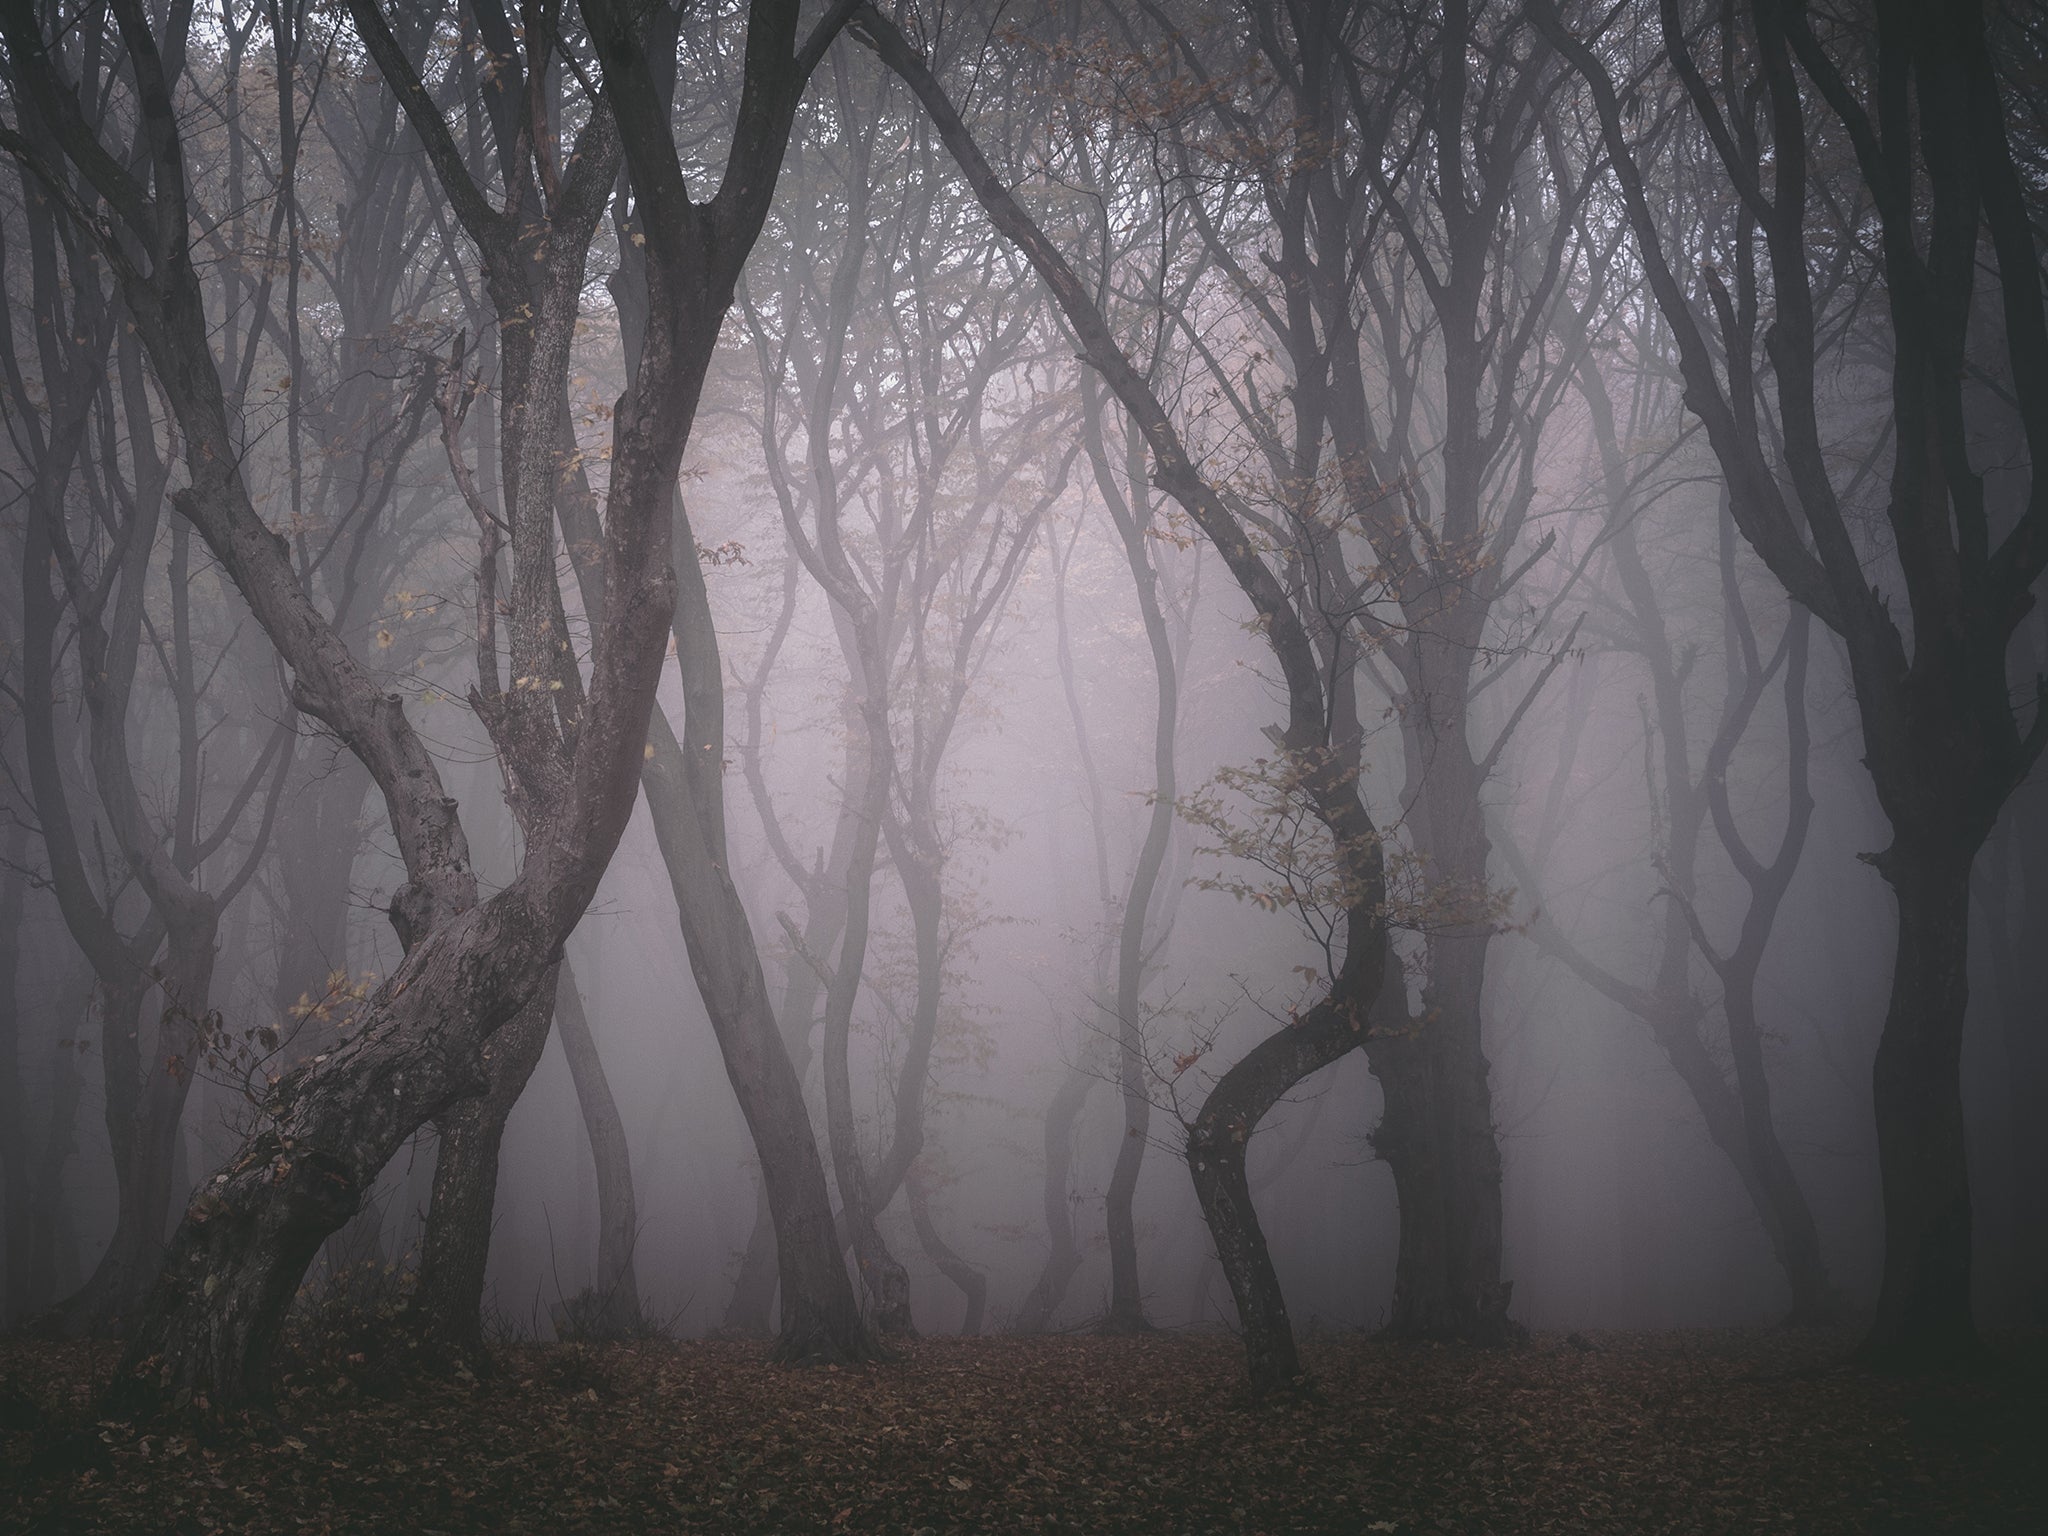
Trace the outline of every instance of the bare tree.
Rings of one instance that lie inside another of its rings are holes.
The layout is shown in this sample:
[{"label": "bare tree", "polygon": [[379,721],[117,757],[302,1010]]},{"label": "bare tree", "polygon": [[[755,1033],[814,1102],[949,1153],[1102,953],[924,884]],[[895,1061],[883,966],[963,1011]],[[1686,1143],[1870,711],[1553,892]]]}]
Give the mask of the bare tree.
[{"label": "bare tree", "polygon": [[[1613,70],[1633,75],[1628,34],[1568,23],[1544,0],[1531,12],[1586,82],[1650,287],[1676,342],[1688,408],[1699,418],[1727,483],[1734,522],[1790,595],[1844,640],[1864,735],[1865,759],[1894,840],[1872,859],[1898,900],[1899,943],[1873,1085],[1887,1231],[1883,1284],[1868,1347],[1873,1357],[1907,1363],[1948,1359],[1975,1346],[1970,1300],[1971,1218],[1960,1087],[1972,865],[2008,797],[2048,743],[2048,711],[2017,703],[2009,679],[2010,644],[2048,559],[2048,483],[2035,474],[2022,494],[1988,496],[1970,422],[2016,416],[2036,464],[2048,448],[2048,321],[2044,321],[2037,202],[2015,169],[2006,99],[1983,6],[1885,7],[1850,20],[1817,19],[1795,0],[1768,0],[1699,14],[1674,0],[1659,6],[1661,48],[1742,210],[1724,258],[1687,280],[1673,263],[1674,240],[1650,201],[1658,147],[1631,131]],[[1866,518],[1822,422],[1832,403],[1816,365],[1828,323],[1815,295],[1835,252],[1858,245],[1865,216],[1874,222],[1880,283],[1864,312],[1883,331],[1891,396],[1877,429],[1892,445],[1881,518]],[[1822,157],[1857,168],[1850,199],[1812,182]],[[1774,316],[1763,338],[1766,372],[1751,337],[1765,305]],[[1887,578],[1905,592],[1904,624],[1883,592]]]}]

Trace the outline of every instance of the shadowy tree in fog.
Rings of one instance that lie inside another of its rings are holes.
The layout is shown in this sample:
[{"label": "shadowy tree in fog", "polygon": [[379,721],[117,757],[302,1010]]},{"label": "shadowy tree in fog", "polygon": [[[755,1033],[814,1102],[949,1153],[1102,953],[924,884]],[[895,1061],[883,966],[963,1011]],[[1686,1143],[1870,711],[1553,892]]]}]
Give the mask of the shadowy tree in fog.
[{"label": "shadowy tree in fog", "polygon": [[[1993,59],[1999,20],[1977,4],[1885,7],[1850,19],[1818,18],[1788,0],[1706,9],[1663,3],[1658,34],[1670,71],[1741,206],[1735,231],[1692,286],[1673,263],[1681,246],[1650,190],[1687,134],[1655,139],[1633,129],[1635,54],[1652,43],[1625,25],[1567,24],[1548,0],[1534,0],[1533,14],[1586,81],[1650,287],[1676,341],[1687,406],[1700,420],[1726,481],[1735,524],[1791,596],[1841,637],[1847,652],[1870,775],[1894,838],[1872,861],[1895,892],[1899,928],[1891,995],[1873,1078],[1886,1230],[1882,1291],[1868,1349],[1901,1363],[1950,1358],[1973,1347],[1970,1204],[1960,1080],[1972,867],[2006,800],[2048,744],[2048,711],[2015,699],[2010,648],[2048,558],[2048,480],[1985,474],[1986,424],[2015,418],[2034,464],[2048,451],[2048,322],[2044,322],[2038,200],[2015,167],[2008,92]],[[1847,323],[1871,338],[1866,406],[1817,369],[1828,330]],[[1880,508],[1866,508],[1832,440],[1845,430],[1888,440],[1891,463]],[[1825,276],[1838,259],[1868,266],[1873,282],[1828,308]],[[1755,316],[1769,312],[1761,360],[1754,349]],[[1903,588],[1907,611],[1895,617],[1884,588]],[[1627,104],[1613,80],[1618,69],[1633,81]]]},{"label": "shadowy tree in fog", "polygon": [[[1407,1027],[1375,1031],[1366,1048],[1386,1103],[1372,1146],[1395,1176],[1402,1224],[1391,1329],[1428,1336],[1505,1339],[1511,1283],[1501,1278],[1501,1169],[1482,1026],[1486,955],[1499,918],[1490,885],[1486,788],[1516,726],[1572,644],[1542,631],[1557,606],[1527,613],[1510,594],[1549,545],[1522,556],[1543,435],[1583,344],[1551,323],[1566,288],[1597,288],[1605,262],[1574,217],[1587,185],[1578,148],[1549,118],[1561,71],[1546,48],[1531,45],[1513,7],[1357,4],[1246,8],[1240,33],[1183,25],[1165,7],[1147,6],[1185,73],[1177,83],[1206,109],[1167,117],[1180,168],[1199,187],[1196,222],[1256,341],[1286,360],[1277,376],[1191,327],[1190,338],[1268,485],[1234,503],[1247,522],[1290,551],[1288,570],[1332,675],[1372,680],[1399,725],[1404,764],[1400,825],[1418,866],[1420,1013]],[[1547,659],[1483,742],[1477,703],[1530,652]],[[1359,701],[1345,697],[1338,716],[1346,733],[1362,735]]]},{"label": "shadowy tree in fog", "polygon": [[991,167],[927,60],[885,15],[865,5],[849,25],[914,91],[997,229],[1026,256],[1057,302],[1088,364],[1100,374],[1152,451],[1154,482],[1181,505],[1219,554],[1248,599],[1282,672],[1288,705],[1287,726],[1272,732],[1283,759],[1284,795],[1308,808],[1330,838],[1341,929],[1325,995],[1259,1043],[1215,1081],[1188,1133],[1187,1154],[1194,1185],[1239,1309],[1254,1390],[1281,1388],[1301,1373],[1284,1299],[1252,1202],[1245,1172],[1246,1142],[1272,1105],[1299,1081],[1364,1042],[1366,1014],[1385,974],[1384,868],[1379,835],[1359,796],[1356,748],[1333,734],[1333,701],[1351,682],[1341,669],[1332,688],[1296,596],[1276,574],[1222,495],[1198,470],[1172,417],[1112,331],[1094,293]]},{"label": "shadowy tree in fog", "polygon": [[[253,688],[238,676],[251,661],[196,608],[188,528],[161,522],[170,469],[158,453],[156,409],[139,346],[98,255],[59,214],[59,199],[91,199],[75,180],[56,188],[24,180],[35,346],[25,359],[15,343],[12,305],[0,341],[15,437],[29,485],[22,557],[22,707],[28,774],[52,886],[68,929],[96,973],[105,1118],[118,1188],[114,1231],[86,1285],[59,1306],[60,1321],[76,1329],[125,1320],[155,1277],[170,1207],[184,1106],[203,1056],[217,1045],[211,995],[220,915],[260,864],[290,756],[290,712],[271,696],[267,666]],[[131,726],[142,721],[173,736],[175,768],[167,812],[154,812],[145,796],[147,753]],[[145,660],[161,672],[168,722],[144,712],[135,684]],[[226,785],[210,772],[220,746],[240,736],[250,748]],[[58,696],[86,705],[75,743],[59,723]],[[29,142],[51,143],[43,123],[25,120]],[[253,801],[247,845],[229,847]],[[141,1018],[151,995],[161,996],[153,1031]],[[169,545],[166,568],[154,564],[160,543]],[[79,777],[94,793],[74,804]],[[220,695],[232,687],[242,696],[223,708]],[[284,717],[266,728],[260,713]]]},{"label": "shadowy tree in fog", "polygon": [[[822,1060],[827,1124],[844,1228],[881,1330],[910,1331],[908,1276],[877,1223],[924,1149],[925,1102],[945,985],[947,825],[942,774],[967,693],[993,641],[1045,510],[1062,491],[1071,450],[1043,486],[1026,488],[1021,473],[1042,456],[1050,408],[1029,368],[1037,309],[1028,279],[991,243],[962,238],[978,221],[936,174],[928,127],[912,119],[901,157],[876,153],[895,87],[890,75],[833,56],[830,130],[792,179],[782,244],[750,276],[745,306],[761,375],[764,458],[793,556],[827,596],[850,687],[848,768],[834,859],[825,870],[804,867],[763,789],[757,790],[776,855],[807,900],[804,932],[790,925],[795,964],[823,972]],[[851,1042],[872,936],[876,876],[884,846],[912,922],[915,982],[887,1136],[876,1155],[865,1151],[854,1096]],[[941,1242],[933,1260],[958,1277],[965,1264]],[[837,953],[819,954],[808,943],[837,936]],[[928,1248],[938,1234],[926,1211],[920,1235]]]},{"label": "shadowy tree in fog", "polygon": [[[385,695],[313,601],[251,501],[190,245],[195,211],[176,99],[188,54],[190,13],[174,8],[160,29],[134,0],[113,5],[127,81],[96,123],[74,95],[80,54],[113,41],[91,26],[49,33],[29,0],[10,0],[0,11],[10,84],[46,125],[63,161],[11,129],[1,143],[51,188],[67,186],[66,163],[106,202],[110,227],[69,206],[76,226],[94,233],[178,424],[188,485],[174,493],[294,674],[298,706],[328,722],[366,763],[384,795],[409,876],[392,903],[407,959],[370,1001],[349,1044],[287,1077],[265,1105],[264,1123],[188,1208],[129,1347],[115,1397],[133,1409],[204,1396],[217,1405],[257,1390],[285,1308],[319,1243],[353,1213],[377,1171],[414,1128],[481,1084],[476,1048],[529,1001],[590,897],[631,810],[674,591],[664,552],[679,461],[737,268],[759,228],[803,81],[834,30],[829,25],[798,48],[796,6],[760,0],[751,10],[738,124],[719,195],[692,204],[637,19],[592,0],[588,65],[603,78],[602,100],[579,99],[577,147],[536,169],[546,203],[521,213],[516,185],[501,210],[470,176],[438,110],[370,6],[355,6],[364,42],[397,92],[452,205],[488,263],[509,256],[502,235],[530,215],[545,219],[540,246],[509,251],[549,278],[507,349],[502,400],[507,423],[553,424],[567,368],[584,263],[622,151],[645,229],[650,318],[634,379],[617,408],[603,539],[604,604],[586,684],[567,645],[553,559],[558,439],[552,431],[505,432],[518,474],[504,486],[511,545],[510,687],[479,699],[525,823],[525,860],[511,884],[480,902],[457,807],[397,698]],[[108,150],[100,133],[128,122],[144,149],[132,162]],[[490,274],[503,296],[532,292],[516,264]]]}]

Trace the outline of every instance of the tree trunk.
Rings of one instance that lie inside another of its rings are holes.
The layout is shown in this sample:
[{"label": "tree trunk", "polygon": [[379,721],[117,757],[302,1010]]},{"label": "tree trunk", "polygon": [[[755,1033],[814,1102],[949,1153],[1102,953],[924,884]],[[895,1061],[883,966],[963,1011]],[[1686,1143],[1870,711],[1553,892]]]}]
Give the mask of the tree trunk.
[{"label": "tree trunk", "polygon": [[[1520,1332],[1507,1316],[1512,1287],[1501,1279],[1501,1164],[1492,1116],[1487,1063],[1478,1039],[1477,987],[1479,956],[1451,951],[1434,968],[1444,991],[1425,990],[1421,1020],[1368,1042],[1369,1058],[1383,1088],[1384,1112],[1371,1144],[1395,1176],[1399,1210],[1399,1242],[1394,1303],[1387,1331],[1401,1336],[1508,1343]],[[1461,937],[1448,944],[1475,947],[1484,941]]]},{"label": "tree trunk", "polygon": [[[874,1353],[842,1262],[818,1148],[801,1085],[777,1027],[750,925],[721,853],[715,859],[705,844],[700,805],[686,788],[684,751],[658,708],[650,725],[652,756],[642,777],[692,965],[731,1083],[752,1137],[774,1223],[781,1314],[776,1357],[791,1361],[854,1361]],[[706,606],[699,621],[708,630],[711,617]],[[679,584],[687,591],[692,583],[686,570]]]},{"label": "tree trunk", "polygon": [[1297,1385],[1303,1373],[1283,1294],[1255,1209],[1246,1171],[1247,1143],[1266,1113],[1298,1083],[1359,1045],[1364,1037],[1363,1021],[1334,996],[1257,1044],[1218,1080],[1189,1131],[1186,1152],[1195,1190],[1235,1303],[1246,1350],[1251,1392],[1256,1397]]},{"label": "tree trunk", "polygon": [[914,1164],[907,1176],[908,1198],[916,1234],[925,1254],[947,1279],[962,1291],[966,1306],[961,1336],[977,1336],[982,1332],[987,1288],[986,1276],[945,1243],[930,1214],[927,1189]]},{"label": "tree trunk", "polygon": [[1786,1322],[1794,1326],[1818,1326],[1840,1321],[1845,1305],[1829,1280],[1813,1215],[1775,1128],[1754,999],[1754,975],[1724,980],[1724,1009],[1744,1131],[1746,1161],[1754,1177],[1754,1193],[1777,1257],[1790,1286],[1792,1301]]},{"label": "tree trunk", "polygon": [[207,1005],[215,959],[216,916],[209,901],[200,901],[201,912],[182,912],[170,928],[159,982],[163,997],[151,1053],[144,1057],[138,1032],[146,986],[124,989],[107,1021],[111,1039],[103,1042],[109,1131],[115,1156],[117,1203],[115,1228],[104,1253],[83,1286],[57,1308],[66,1330],[120,1328],[134,1313],[159,1270],[174,1193],[174,1166],[186,1098],[210,1032]]},{"label": "tree trunk", "polygon": [[1051,1250],[1033,1286],[1021,1305],[1012,1327],[1019,1333],[1040,1333],[1048,1330],[1082,1261],[1075,1235],[1072,1202],[1072,1169],[1075,1127],[1100,1071],[1096,1061],[1104,1052],[1091,1049],[1074,1066],[1069,1067],[1047,1110],[1044,1122],[1044,1163],[1043,1208]]},{"label": "tree trunk", "polygon": [[407,1323],[425,1341],[464,1357],[482,1352],[482,1309],[495,1208],[502,1138],[506,1122],[543,1054],[558,990],[552,969],[512,1020],[490,1037],[481,1050],[487,1086],[483,1095],[462,1099],[436,1121],[438,1144],[431,1199],[422,1236],[418,1281],[407,1310]]},{"label": "tree trunk", "polygon": [[1877,1051],[1873,1077],[1880,1173],[1886,1217],[1883,1275],[1877,1313],[1865,1346],[1866,1356],[1882,1364],[1911,1367],[1950,1362],[1974,1353],[1977,1342],[1971,1314],[1971,1214],[1960,1081],[1961,1040],[1968,993],[1969,858],[1951,849],[1918,848],[1901,841],[1879,863],[1898,900],[1899,935],[1890,1002]]},{"label": "tree trunk", "polygon": [[[1107,1194],[1106,1211],[1112,1287],[1105,1332],[1130,1332],[1148,1329],[1139,1279],[1133,1203],[1148,1139],[1151,1109],[1141,1008],[1147,957],[1148,918],[1172,833],[1177,788],[1175,750],[1178,710],[1178,674],[1171,641],[1157,593],[1158,578],[1144,543],[1150,503],[1140,498],[1134,505],[1115,497],[1101,446],[1098,409],[1090,415],[1090,440],[1106,500],[1122,539],[1152,657],[1155,683],[1154,786],[1146,833],[1136,859],[1119,929],[1117,969],[1117,1040],[1124,1129]],[[1134,495],[1145,484],[1142,440],[1136,431],[1127,432],[1127,472]]]},{"label": "tree trunk", "polygon": [[57,1002],[46,1122],[26,1215],[29,1223],[23,1315],[33,1316],[73,1285],[78,1266],[70,1203],[64,1196],[63,1168],[76,1151],[77,1118],[84,1084],[79,1065],[79,1042],[87,1033],[94,989],[90,970],[80,962],[78,973],[63,983]]},{"label": "tree trunk", "polygon": [[[1482,1045],[1482,1000],[1491,923],[1483,909],[1489,851],[1478,771],[1464,738],[1465,714],[1458,708],[1452,726],[1425,743],[1409,732],[1411,820],[1441,896],[1440,928],[1428,936],[1428,967],[1419,1019],[1391,1030],[1376,1030],[1367,1052],[1383,1091],[1385,1113],[1371,1143],[1395,1176],[1400,1214],[1395,1296],[1387,1331],[1399,1335],[1504,1344],[1521,1332],[1506,1316],[1513,1287],[1501,1279],[1501,1161],[1492,1111],[1489,1065]],[[1470,693],[1462,672],[1454,666],[1444,692],[1460,704]],[[1404,1001],[1390,982],[1384,1006]]]},{"label": "tree trunk", "polygon": [[642,1331],[643,1323],[634,1254],[638,1231],[637,1207],[627,1138],[571,967],[566,960],[561,965],[555,1015],[557,1030],[575,1085],[596,1172],[599,1233],[596,1274],[575,1324],[587,1335],[604,1338],[633,1337]]}]

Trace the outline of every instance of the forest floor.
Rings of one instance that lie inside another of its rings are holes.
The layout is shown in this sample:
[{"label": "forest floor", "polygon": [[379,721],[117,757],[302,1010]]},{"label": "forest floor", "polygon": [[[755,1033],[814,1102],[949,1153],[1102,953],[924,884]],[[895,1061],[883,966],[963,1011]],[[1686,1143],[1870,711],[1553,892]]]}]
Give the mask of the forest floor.
[{"label": "forest floor", "polygon": [[917,1340],[896,1364],[849,1370],[775,1368],[757,1344],[716,1341],[507,1348],[481,1377],[388,1376],[361,1354],[305,1364],[282,1379],[278,1418],[194,1437],[93,1421],[91,1395],[113,1364],[109,1346],[0,1340],[0,1530],[46,1532],[882,1532],[912,1536],[979,1531],[1432,1533],[1437,1532],[2048,1532],[2048,1338],[2001,1339],[1981,1372],[1911,1383],[1870,1376],[1847,1365],[1847,1336],[1695,1331],[1536,1338],[1524,1348],[1490,1351],[1321,1333],[1303,1341],[1316,1389],[1305,1399],[1249,1405],[1236,1341],[1224,1334]]}]

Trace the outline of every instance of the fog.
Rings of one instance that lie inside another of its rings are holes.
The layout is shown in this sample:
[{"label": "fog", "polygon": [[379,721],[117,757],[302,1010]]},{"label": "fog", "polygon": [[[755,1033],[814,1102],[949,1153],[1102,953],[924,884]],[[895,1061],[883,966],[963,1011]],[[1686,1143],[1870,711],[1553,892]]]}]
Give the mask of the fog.
[{"label": "fog", "polygon": [[[454,1340],[755,1336],[825,1359],[891,1333],[1238,1330],[1257,1385],[1289,1328],[1510,1342],[1535,1332],[1860,1323],[1903,1348],[2044,1318],[2048,1190],[2042,580],[2039,75],[2005,81],[2013,203],[1972,203],[1959,283],[1911,314],[1897,251],[1938,218],[1885,205],[1854,166],[1852,126],[1806,90],[1805,200],[1786,218],[1792,125],[1766,123],[1763,42],[1697,39],[1705,78],[1673,73],[1651,7],[1333,5],[1318,36],[1260,6],[883,6],[656,6],[646,52],[605,41],[611,6],[546,12],[547,45],[471,4],[135,15],[177,46],[168,84],[99,14],[49,55],[95,107],[26,83],[45,8],[6,23],[6,459],[0,1057],[7,1323],[119,1335],[187,1387],[255,1377],[280,1334],[341,1295]],[[1847,21],[1824,38],[1860,92],[1877,45]],[[208,1317],[239,1333],[198,1364],[178,1352]],[[158,83],[179,144],[143,132]],[[1949,170],[1900,152],[1938,202]]]}]

